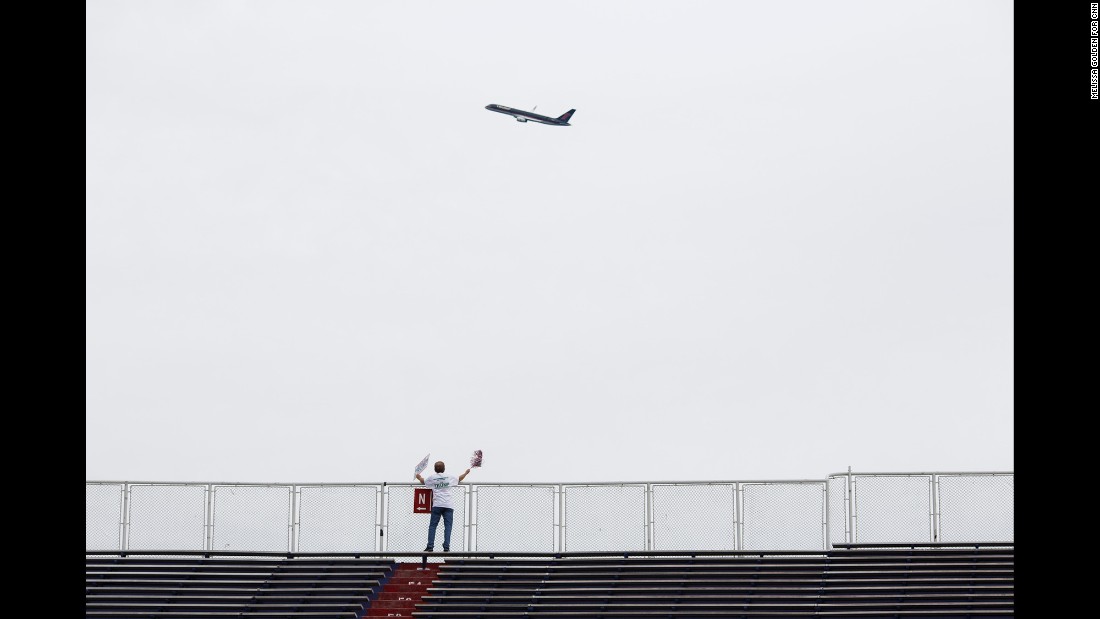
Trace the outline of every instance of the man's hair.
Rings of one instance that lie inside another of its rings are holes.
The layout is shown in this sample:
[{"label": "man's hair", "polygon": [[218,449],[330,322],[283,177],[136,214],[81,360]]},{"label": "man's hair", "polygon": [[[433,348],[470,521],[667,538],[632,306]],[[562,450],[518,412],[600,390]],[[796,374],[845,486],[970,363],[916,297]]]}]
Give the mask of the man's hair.
[{"label": "man's hair", "polygon": [[445,465],[443,461],[437,461],[434,465],[434,469],[436,473],[441,473],[445,471]]}]

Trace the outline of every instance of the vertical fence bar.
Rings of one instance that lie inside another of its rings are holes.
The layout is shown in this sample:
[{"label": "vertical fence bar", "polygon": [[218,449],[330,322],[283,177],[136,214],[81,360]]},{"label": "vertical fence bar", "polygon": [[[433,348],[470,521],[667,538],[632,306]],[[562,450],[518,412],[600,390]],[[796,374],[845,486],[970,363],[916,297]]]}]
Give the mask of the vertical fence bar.
[{"label": "vertical fence bar", "polygon": [[847,520],[846,543],[855,543],[856,539],[855,529],[854,502],[854,483],[851,472],[851,468],[849,465],[847,475],[847,494],[846,501],[848,514],[847,515]]},{"label": "vertical fence bar", "polygon": [[467,543],[466,541],[466,548],[472,551],[476,551],[474,534],[476,525],[476,514],[475,516],[477,485],[471,485],[465,500],[467,502],[465,523]]},{"label": "vertical fence bar", "polygon": [[292,485],[290,489],[291,497],[291,501],[288,531],[288,552],[297,552],[298,546],[298,535],[300,528],[300,516],[299,512],[300,508],[300,487],[296,485]]},{"label": "vertical fence bar", "polygon": [[940,512],[939,507],[939,476],[933,473],[931,482],[932,502],[932,542],[938,542],[940,530],[939,523]]},{"label": "vertical fence bar", "polygon": [[206,530],[206,537],[204,545],[204,550],[213,550],[212,544],[214,523],[214,507],[213,502],[214,498],[213,485],[208,483],[205,488],[206,494],[205,526]]},{"label": "vertical fence bar", "polygon": [[827,478],[822,487],[823,495],[822,523],[823,531],[823,550],[828,550],[831,548],[828,521],[829,498],[828,493],[828,489],[829,483]]},{"label": "vertical fence bar", "polygon": [[565,541],[565,531],[567,524],[566,515],[564,486],[558,483],[560,521],[559,532],[559,541],[558,546],[559,552],[565,552],[567,548]]},{"label": "vertical fence bar", "polygon": [[739,482],[734,484],[733,491],[733,498],[732,511],[734,531],[734,550],[742,550],[744,545],[743,538],[743,528],[744,524],[741,517],[742,511],[741,507],[743,498],[742,495],[743,490]]},{"label": "vertical fence bar", "polygon": [[130,510],[130,483],[123,484],[122,501],[122,505],[120,517],[120,549],[124,551],[128,550],[129,542]]},{"label": "vertical fence bar", "polygon": [[561,488],[560,484],[554,485],[555,501],[555,528],[554,551],[557,552],[562,552],[561,536],[563,517],[563,512],[561,508]]},{"label": "vertical fence bar", "polygon": [[653,521],[652,498],[652,484],[646,482],[644,491],[645,503],[645,516],[644,520],[645,534],[645,550],[649,551],[653,549]]},{"label": "vertical fence bar", "polygon": [[388,491],[386,483],[383,481],[378,502],[380,512],[378,520],[379,526],[379,531],[378,552],[384,552],[388,545],[385,533],[388,522],[387,507]]},{"label": "vertical fence bar", "polygon": [[930,477],[927,489],[928,521],[927,520],[928,531],[927,535],[930,542],[935,542],[935,523],[934,486],[935,484],[934,477]]}]

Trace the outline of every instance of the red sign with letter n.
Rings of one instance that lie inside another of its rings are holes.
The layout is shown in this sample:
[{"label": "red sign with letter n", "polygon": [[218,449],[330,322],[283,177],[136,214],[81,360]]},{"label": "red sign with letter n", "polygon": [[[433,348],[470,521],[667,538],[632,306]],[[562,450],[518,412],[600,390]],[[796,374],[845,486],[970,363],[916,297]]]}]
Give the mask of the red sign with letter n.
[{"label": "red sign with letter n", "polygon": [[431,513],[432,507],[432,490],[429,488],[414,488],[414,508],[413,513]]}]

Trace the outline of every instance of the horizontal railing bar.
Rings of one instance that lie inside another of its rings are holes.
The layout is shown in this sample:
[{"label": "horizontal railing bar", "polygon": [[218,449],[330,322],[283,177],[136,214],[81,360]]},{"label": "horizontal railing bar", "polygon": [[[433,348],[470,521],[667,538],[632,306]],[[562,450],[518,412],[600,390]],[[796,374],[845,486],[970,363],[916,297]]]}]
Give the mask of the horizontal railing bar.
[{"label": "horizontal railing bar", "polygon": [[[593,482],[464,482],[464,485],[479,486],[515,486],[519,487],[542,486],[588,486],[653,485],[677,485],[681,484],[704,485],[723,485],[741,483],[766,483],[770,484],[799,483],[822,483],[836,477],[846,477],[848,472],[829,474],[825,479],[758,479],[736,480],[672,480],[652,481],[648,480]],[[232,486],[327,486],[339,487],[358,486],[417,486],[421,484],[412,481],[390,482],[256,482],[196,481],[127,481],[87,480],[86,484],[114,485],[119,484],[144,485],[209,485]],[[851,476],[894,476],[962,475],[985,476],[1003,476],[1014,475],[1014,472],[884,472],[862,473],[852,472]]]},{"label": "horizontal railing bar", "polygon": [[824,555],[827,551],[817,550],[775,550],[771,551],[753,550],[706,551],[702,550],[670,551],[578,551],[556,552],[519,552],[515,551],[501,552],[483,551],[473,552],[451,551],[445,552],[441,551],[345,552],[292,552],[270,551],[238,551],[224,550],[214,551],[192,550],[116,550],[87,550],[86,555],[168,555],[191,556],[275,556],[298,557],[480,557],[488,558],[503,557],[614,557],[645,556],[751,556],[774,555]]},{"label": "horizontal railing bar", "polygon": [[837,543],[831,544],[836,548],[848,548],[852,549],[863,548],[919,548],[956,547],[980,547],[1005,546],[1014,547],[1014,542],[951,542],[899,543]]},{"label": "horizontal railing bar", "polygon": [[196,485],[233,486],[260,486],[264,487],[307,486],[350,486],[354,487],[363,486],[371,486],[394,485],[387,482],[256,482],[192,481],[111,481],[89,480],[85,484],[101,484],[105,485],[114,484],[147,485],[187,485],[192,486]]},{"label": "horizontal railing bar", "polygon": [[[110,556],[127,555],[139,556],[154,555],[204,556],[353,557],[469,557],[473,558],[522,557],[569,558],[582,557],[692,557],[743,556],[827,556],[829,551],[822,550],[721,550],[601,551],[531,552],[510,551],[506,552],[479,551],[475,552],[449,551],[339,552],[305,552],[204,550],[87,550],[85,555],[106,555]],[[921,547],[932,548],[941,547],[1014,546],[1014,542],[976,542],[966,543],[953,542],[947,543],[897,544],[834,544],[842,548],[901,547]]]},{"label": "horizontal railing bar", "polygon": [[[761,483],[776,484],[791,483],[795,484],[804,483],[821,484],[828,479],[791,479],[777,480],[761,479],[759,480],[706,480],[626,481],[590,482],[463,482],[463,486],[513,486],[517,487],[576,486],[611,486],[634,485],[727,485],[741,483]],[[85,484],[115,485],[119,484],[142,485],[179,485],[254,486],[273,486],[277,487],[294,486],[383,486],[420,486],[419,482],[412,481],[388,482],[340,482],[336,483],[322,482],[218,482],[182,481],[163,482],[157,481],[112,481],[90,480]]]},{"label": "horizontal railing bar", "polygon": [[[852,471],[850,475],[855,476],[917,476],[940,475],[973,475],[977,476],[984,475],[989,476],[1014,475],[1013,471],[1001,472],[984,472],[958,471],[936,472],[858,472]],[[845,477],[849,475],[848,472],[840,472],[827,475],[829,478],[838,477]]]}]

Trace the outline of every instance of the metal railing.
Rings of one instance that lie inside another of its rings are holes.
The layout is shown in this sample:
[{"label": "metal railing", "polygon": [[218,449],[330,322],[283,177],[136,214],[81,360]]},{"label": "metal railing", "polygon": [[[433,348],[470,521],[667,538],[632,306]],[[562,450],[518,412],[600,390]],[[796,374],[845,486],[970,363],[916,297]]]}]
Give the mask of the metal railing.
[{"label": "metal railing", "polygon": [[[451,549],[456,552],[502,552],[827,550],[837,543],[1013,542],[1013,473],[844,473],[831,474],[825,480],[462,484],[454,513]],[[428,515],[412,513],[414,484],[365,483],[361,484],[87,481],[86,486],[86,549],[109,551],[177,550],[186,551],[360,552],[417,552],[426,546]],[[440,524],[436,545],[441,545],[443,532]]]}]

